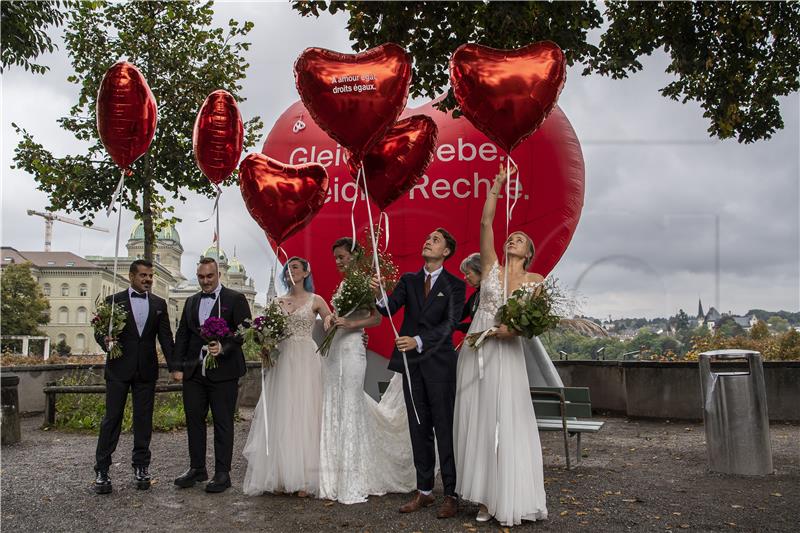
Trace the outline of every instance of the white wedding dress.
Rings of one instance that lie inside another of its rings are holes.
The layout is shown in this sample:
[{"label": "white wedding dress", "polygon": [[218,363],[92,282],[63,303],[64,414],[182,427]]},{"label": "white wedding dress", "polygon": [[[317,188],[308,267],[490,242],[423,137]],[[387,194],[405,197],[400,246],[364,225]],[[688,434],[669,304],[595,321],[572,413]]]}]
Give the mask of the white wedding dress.
[{"label": "white wedding dress", "polygon": [[279,353],[276,364],[266,371],[265,384],[269,446],[267,450],[266,442],[263,392],[254,411],[253,419],[243,453],[248,462],[244,481],[243,492],[249,495],[258,495],[267,492],[282,492],[289,493],[301,491],[317,495],[319,490],[319,477],[321,406],[322,402],[321,361],[311,334],[317,317],[313,309],[314,294],[306,302],[287,317],[289,336],[278,345]]},{"label": "white wedding dress", "polygon": [[[479,353],[465,343],[460,353],[457,366],[457,391],[454,416],[454,443],[457,472],[456,492],[466,500],[486,505],[489,513],[505,526],[519,525],[522,521],[547,519],[546,498],[544,487],[542,454],[537,424],[529,390],[529,384],[521,337],[515,337],[508,340],[488,339],[480,348],[483,361],[483,375],[481,379]],[[480,303],[470,328],[470,333],[484,331],[495,325],[495,317],[499,308],[503,303],[503,289],[500,281],[499,266],[496,261],[481,285]]]},{"label": "white wedding dress", "polygon": [[366,367],[366,351],[362,339],[363,330],[339,330],[337,332],[330,350],[322,363],[322,422],[320,448],[320,460],[319,497],[349,504],[365,502],[369,495],[381,495],[391,492],[409,492],[416,487],[416,479],[403,392],[401,375],[396,373],[378,404],[363,390]]}]

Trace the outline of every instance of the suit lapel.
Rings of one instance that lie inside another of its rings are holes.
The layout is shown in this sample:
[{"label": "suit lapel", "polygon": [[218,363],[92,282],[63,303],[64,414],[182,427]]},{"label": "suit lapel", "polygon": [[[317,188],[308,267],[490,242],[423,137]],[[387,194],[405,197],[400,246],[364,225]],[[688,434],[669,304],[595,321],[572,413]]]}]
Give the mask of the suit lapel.
[{"label": "suit lapel", "polygon": [[142,338],[149,328],[152,324],[155,317],[156,309],[156,302],[150,293],[147,293],[148,313],[146,318],[145,323],[142,329]]},{"label": "suit lapel", "polygon": [[412,286],[412,290],[417,300],[419,309],[423,308],[425,302],[424,291],[424,286],[425,272],[423,268],[414,276]]},{"label": "suit lapel", "polygon": [[126,328],[130,328],[134,335],[139,336],[138,331],[132,309],[128,292],[126,290],[116,294],[113,298],[114,305],[122,308],[127,314],[125,325]]},{"label": "suit lapel", "polygon": [[201,297],[199,292],[191,297],[191,301],[186,304],[190,306],[189,309],[190,315],[189,319],[189,323],[193,325],[195,330],[199,330],[200,325],[198,316],[199,314],[199,308]]}]

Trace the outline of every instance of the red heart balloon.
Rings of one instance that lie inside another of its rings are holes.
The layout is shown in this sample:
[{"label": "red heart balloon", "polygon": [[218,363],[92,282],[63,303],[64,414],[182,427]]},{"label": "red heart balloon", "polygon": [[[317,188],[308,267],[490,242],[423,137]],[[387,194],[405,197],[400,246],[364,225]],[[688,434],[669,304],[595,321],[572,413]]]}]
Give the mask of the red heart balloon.
[{"label": "red heart balloon", "polygon": [[147,151],[153,139],[157,122],[157,107],[155,99],[144,77],[134,65],[125,61],[119,61],[108,69],[101,83],[98,93],[96,111],[98,132],[101,140],[112,159],[120,168],[125,169]]},{"label": "red heart balloon", "polygon": [[225,90],[217,90],[208,95],[198,112],[193,132],[193,151],[198,167],[212,183],[219,184],[229,177],[236,168],[240,158],[243,145],[243,122],[236,102],[233,96]]},{"label": "red heart balloon", "polygon": [[[417,271],[422,267],[421,248],[427,235],[436,227],[446,227],[458,241],[456,255],[447,262],[446,268],[455,271],[463,257],[479,250],[480,222],[483,205],[499,166],[506,158],[501,149],[463,117],[456,118],[435,108],[436,101],[423,106],[405,111],[405,116],[424,114],[434,119],[438,128],[437,145],[433,160],[412,190],[395,201],[390,210],[391,222],[390,250],[401,272]],[[545,275],[551,272],[568,247],[580,219],[584,195],[584,162],[579,140],[564,112],[557,106],[537,132],[519,145],[513,154],[521,169],[522,196],[514,213],[511,230],[523,230],[534,239],[536,254],[530,270]],[[330,180],[330,191],[324,208],[302,233],[290,237],[283,245],[288,254],[305,257],[316,267],[314,278],[316,292],[327,298],[334,292],[341,279],[335,268],[330,246],[340,237],[352,235],[350,219],[353,199],[360,192],[351,178],[343,149],[311,120],[304,129],[294,127],[302,117],[308,117],[308,112],[299,101],[290,106],[276,121],[261,150],[295,165],[315,161],[326,167]],[[388,355],[394,346],[394,334],[385,320],[383,325],[370,330],[370,343],[373,349]],[[363,229],[368,223],[366,209],[356,209],[356,226]],[[495,220],[496,236],[505,235],[505,218],[499,213]]]},{"label": "red heart balloon", "polygon": [[566,60],[563,52],[554,42],[542,41],[514,50],[501,50],[475,44],[466,44],[459,47],[453,54],[450,61],[450,77],[455,96],[463,113],[473,125],[509,153],[521,142],[538,129],[555,106],[566,79]]},{"label": "red heart balloon", "polygon": [[357,54],[345,54],[319,48],[307,48],[298,58],[294,66],[296,86],[302,100],[315,122],[342,146],[349,150],[359,161],[370,147],[381,138],[394,123],[405,107],[411,76],[411,59],[403,48],[393,43],[387,43]]},{"label": "red heart balloon", "polygon": [[260,153],[251,153],[240,163],[240,187],[243,199],[252,217],[278,246],[308,224],[324,204],[328,189],[328,176],[324,167],[316,163],[293,165],[284,164]]},{"label": "red heart balloon", "polygon": [[[433,158],[437,140],[437,126],[433,119],[425,115],[415,115],[398,122],[387,132],[385,136],[368,151],[363,161],[369,196],[383,211],[393,202],[409,191],[417,182]],[[348,163],[350,174],[355,178],[361,165],[350,156]],[[359,186],[363,189],[363,183],[359,181]]]}]

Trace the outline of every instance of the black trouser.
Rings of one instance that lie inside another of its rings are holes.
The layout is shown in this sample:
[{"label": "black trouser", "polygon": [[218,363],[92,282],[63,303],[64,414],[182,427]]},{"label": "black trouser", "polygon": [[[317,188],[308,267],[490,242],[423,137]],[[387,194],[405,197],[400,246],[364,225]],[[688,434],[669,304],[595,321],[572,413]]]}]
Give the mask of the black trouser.
[{"label": "black trouser", "polygon": [[234,426],[234,416],[238,393],[238,379],[219,382],[212,382],[198,372],[194,376],[183,383],[183,401],[186,418],[191,468],[204,469],[206,465],[206,440],[207,436],[206,419],[210,405],[214,427],[215,472],[230,472],[233,452]]},{"label": "black trouser", "polygon": [[404,393],[408,416],[413,455],[417,477],[417,489],[430,492],[434,486],[435,458],[435,441],[438,446],[440,469],[445,495],[455,496],[456,478],[456,471],[453,447],[453,424],[456,384],[452,382],[428,382],[418,367],[410,368],[411,378],[411,388],[420,423],[417,422],[409,393],[408,381],[403,373]]},{"label": "black trouser", "polygon": [[152,433],[152,423],[156,382],[133,381],[127,382],[106,380],[106,407],[105,414],[100,426],[100,431],[96,451],[96,459],[95,470],[108,470],[112,462],[112,455],[117,446],[121,430],[125,406],[129,389],[132,389],[134,446],[132,456],[132,466],[148,466],[151,459],[151,453],[149,449]]}]

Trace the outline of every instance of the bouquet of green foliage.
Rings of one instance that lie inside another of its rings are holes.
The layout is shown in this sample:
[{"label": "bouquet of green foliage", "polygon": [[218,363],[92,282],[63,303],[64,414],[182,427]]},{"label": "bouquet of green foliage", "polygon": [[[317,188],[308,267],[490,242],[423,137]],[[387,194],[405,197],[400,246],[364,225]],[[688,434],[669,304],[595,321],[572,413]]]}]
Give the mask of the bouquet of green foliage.
[{"label": "bouquet of green foliage", "polygon": [[[370,286],[370,281],[374,274],[374,256],[368,232],[366,231],[361,244],[363,251],[356,251],[344,274],[344,278],[339,288],[333,297],[332,304],[337,315],[341,317],[347,317],[359,310],[370,310],[375,308],[375,297]],[[399,269],[388,252],[379,250],[377,254],[379,267],[381,271],[381,280],[387,292],[391,291],[399,279]],[[324,357],[328,354],[338,327],[334,325],[327,333],[317,351]],[[380,242],[380,231],[378,228],[376,242]]]},{"label": "bouquet of green foliage", "polygon": [[[532,338],[552,329],[559,325],[567,300],[554,279],[548,279],[542,282],[534,283],[526,283],[514,291],[505,304],[499,308],[496,319],[497,323],[505,325],[512,331],[521,336]],[[467,336],[466,341],[472,348],[479,348],[486,338],[493,336],[495,327],[487,331],[473,333]]]},{"label": "bouquet of green foliage", "polygon": [[[124,307],[117,303],[113,304],[113,314],[112,311],[112,304],[105,301],[96,301],[96,311],[91,321],[92,326],[96,336],[104,337],[110,336],[111,340],[108,344],[108,359],[115,359],[121,357],[122,353],[122,349],[117,341],[118,337],[122,332],[125,326],[128,314]],[[109,334],[109,323],[112,323]]]},{"label": "bouquet of green foliage", "polygon": [[248,359],[260,358],[264,367],[269,368],[275,365],[279,352],[277,348],[278,344],[288,336],[287,323],[287,316],[282,311],[277,301],[273,300],[266,308],[263,315],[257,317],[253,320],[239,326],[237,333],[243,340],[243,350]]}]

